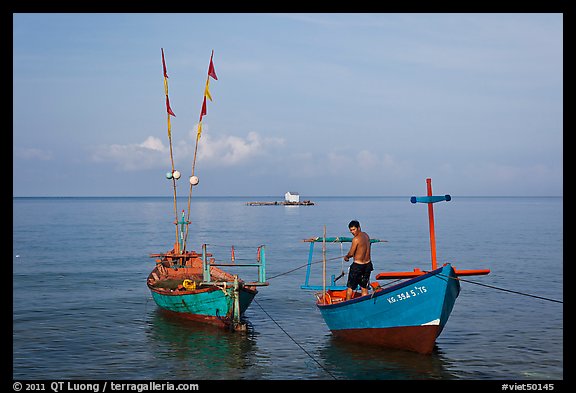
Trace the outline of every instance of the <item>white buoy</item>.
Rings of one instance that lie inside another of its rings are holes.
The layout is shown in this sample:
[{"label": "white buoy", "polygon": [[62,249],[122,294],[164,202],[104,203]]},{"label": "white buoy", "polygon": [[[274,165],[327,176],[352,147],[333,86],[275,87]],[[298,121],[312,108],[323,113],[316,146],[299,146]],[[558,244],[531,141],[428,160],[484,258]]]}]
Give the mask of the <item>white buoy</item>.
[{"label": "white buoy", "polygon": [[199,181],[199,178],[196,176],[191,176],[190,178],[190,182],[192,186],[198,185]]},{"label": "white buoy", "polygon": [[175,170],[173,173],[173,177],[177,180],[181,177],[181,175],[179,171]]}]

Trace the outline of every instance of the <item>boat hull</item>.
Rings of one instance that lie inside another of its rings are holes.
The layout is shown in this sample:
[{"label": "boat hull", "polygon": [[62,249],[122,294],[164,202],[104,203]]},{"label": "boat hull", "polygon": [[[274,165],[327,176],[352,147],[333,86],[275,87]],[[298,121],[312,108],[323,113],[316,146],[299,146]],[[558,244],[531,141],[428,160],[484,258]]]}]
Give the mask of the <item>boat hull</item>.
[{"label": "boat hull", "polygon": [[[460,284],[451,265],[447,264],[440,268],[420,276],[351,300],[326,304],[318,303],[317,305],[328,327],[335,337],[355,342],[413,351],[426,354],[431,353],[434,347],[436,339],[442,331],[449,317],[460,290]],[[328,291],[329,297],[331,292],[335,301],[337,291]]]},{"label": "boat hull", "polygon": [[[151,288],[151,293],[155,303],[165,311],[172,315],[200,322],[226,327],[230,326],[234,312],[234,297],[233,288],[228,288],[225,290],[218,288],[210,288],[206,290],[192,291],[191,293],[173,294],[162,293]],[[246,288],[243,288],[238,291],[239,295],[240,315],[243,315],[245,311],[249,306],[257,293],[257,291]]]}]

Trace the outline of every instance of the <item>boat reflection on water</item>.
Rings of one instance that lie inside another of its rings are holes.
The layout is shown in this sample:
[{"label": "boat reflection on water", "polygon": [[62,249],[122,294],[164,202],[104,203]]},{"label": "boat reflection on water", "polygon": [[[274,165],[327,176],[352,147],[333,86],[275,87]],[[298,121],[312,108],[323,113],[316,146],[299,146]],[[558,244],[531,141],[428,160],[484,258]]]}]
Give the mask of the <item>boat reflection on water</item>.
[{"label": "boat reflection on water", "polygon": [[431,355],[424,355],[409,351],[368,346],[339,339],[331,336],[321,355],[324,361],[325,367],[338,379],[363,380],[421,380],[452,379],[456,378],[445,369],[446,362],[442,353],[436,345]]},{"label": "boat reflection on water", "polygon": [[256,350],[256,345],[249,332],[229,332],[218,327],[173,316],[167,313],[161,308],[152,313],[152,317],[147,334],[149,338],[149,353],[153,354],[154,362],[159,365],[156,370],[159,374],[152,378],[165,379],[241,379],[246,377],[246,369],[250,368],[252,373],[258,374],[254,367],[254,354]]}]

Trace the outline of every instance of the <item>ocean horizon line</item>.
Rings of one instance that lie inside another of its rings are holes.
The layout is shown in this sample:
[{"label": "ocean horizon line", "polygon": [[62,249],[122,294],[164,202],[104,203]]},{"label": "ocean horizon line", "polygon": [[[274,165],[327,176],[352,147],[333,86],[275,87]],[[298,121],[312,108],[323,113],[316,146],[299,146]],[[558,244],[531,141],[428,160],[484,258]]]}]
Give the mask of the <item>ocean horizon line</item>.
[{"label": "ocean horizon line", "polygon": [[[97,199],[95,198],[105,199],[138,198],[143,199],[147,198],[164,199],[173,199],[173,195],[152,195],[144,196],[140,195],[134,196],[121,196],[105,195],[101,196],[93,195],[78,196],[70,195],[64,195],[60,196],[56,195],[34,196],[29,195],[27,196],[13,196],[12,199],[27,199],[25,198],[36,199],[42,198],[51,199]],[[304,201],[312,201],[312,198],[410,198],[416,194],[409,195],[357,195],[353,196],[349,195],[314,195],[301,198]],[[563,195],[457,195],[449,194],[453,198],[563,198]],[[243,199],[267,199],[277,200],[276,197],[283,201],[283,196],[265,195],[256,195],[252,196],[238,195],[198,195],[193,198],[220,198]],[[177,196],[177,199],[188,199],[188,196]],[[436,194],[440,196],[445,194]]]}]

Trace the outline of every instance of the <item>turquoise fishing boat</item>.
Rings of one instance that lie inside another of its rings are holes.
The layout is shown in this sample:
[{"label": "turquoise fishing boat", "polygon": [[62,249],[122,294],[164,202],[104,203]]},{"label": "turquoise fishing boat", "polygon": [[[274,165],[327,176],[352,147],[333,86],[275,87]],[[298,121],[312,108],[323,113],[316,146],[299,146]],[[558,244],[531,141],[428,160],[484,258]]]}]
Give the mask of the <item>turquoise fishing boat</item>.
[{"label": "turquoise fishing boat", "polygon": [[[217,263],[204,243],[201,255],[193,251],[177,252],[173,249],[169,252],[161,254],[150,254],[156,258],[156,265],[149,275],[147,281],[147,285],[155,302],[165,312],[171,315],[199,322],[215,325],[235,331],[246,331],[246,322],[241,318],[257,293],[257,286],[269,285],[265,279],[265,246],[260,246],[257,250],[257,256],[255,262],[239,262],[235,259],[224,263]],[[248,266],[257,267],[258,273],[258,280],[248,283],[235,274],[222,270],[223,266],[230,268],[240,268]]]},{"label": "turquoise fishing boat", "polygon": [[[431,179],[427,179],[428,195],[424,197],[411,197],[411,203],[424,203],[428,205],[432,267],[429,271],[416,268],[412,271],[398,272],[381,272],[376,275],[376,280],[394,280],[385,285],[376,281],[371,283],[371,292],[363,296],[356,289],[350,299],[346,301],[346,287],[335,283],[343,276],[344,272],[338,277],[332,276],[328,282],[324,272],[323,285],[310,285],[310,272],[313,261],[314,243],[323,243],[323,271],[326,272],[326,248],[328,244],[339,244],[351,242],[353,238],[345,237],[317,237],[303,240],[310,243],[310,248],[305,281],[301,288],[316,291],[316,304],[324,320],[334,337],[353,342],[412,351],[429,355],[433,350],[437,338],[445,327],[461,289],[459,277],[464,276],[489,274],[490,269],[456,270],[451,263],[437,264],[434,228],[433,203],[452,200],[450,195],[432,196]],[[381,240],[371,238],[371,243],[379,243]]]},{"label": "turquoise fishing boat", "polygon": [[[188,211],[182,210],[181,218],[177,215],[177,181],[181,178],[181,174],[174,166],[171,126],[171,116],[175,116],[170,105],[168,90],[168,78],[164,52],[162,48],[162,60],[169,144],[172,169],[166,173],[166,178],[171,181],[173,190],[173,204],[175,231],[175,241],[172,248],[167,252],[150,254],[155,259],[156,265],[147,277],[147,285],[156,304],[166,313],[199,322],[221,326],[236,331],[245,331],[247,325],[242,316],[258,292],[256,287],[268,285],[265,275],[266,259],[264,245],[258,245],[255,259],[237,257],[235,246],[230,246],[230,260],[226,259],[222,262],[217,262],[212,253],[207,250],[207,244],[203,244],[201,253],[187,249],[187,241],[189,236],[192,189],[200,184],[195,172],[197,150],[202,131],[202,121],[207,112],[206,107],[206,98],[212,100],[209,88],[210,79],[218,80],[213,63],[213,50],[210,60],[199,121],[191,173],[189,180]],[[247,267],[255,268],[257,275],[253,281],[247,281],[239,277],[239,271]]]}]

